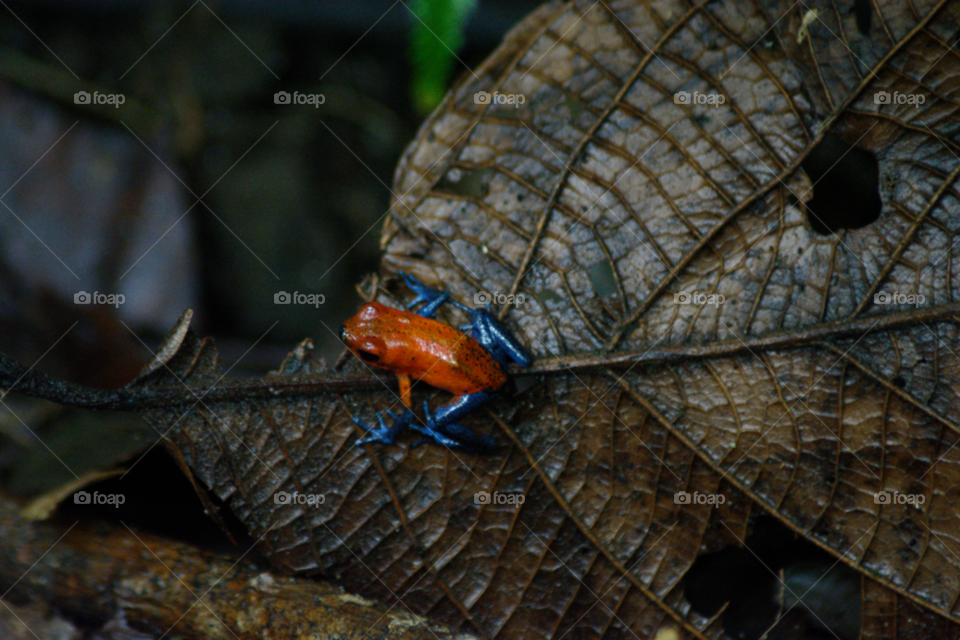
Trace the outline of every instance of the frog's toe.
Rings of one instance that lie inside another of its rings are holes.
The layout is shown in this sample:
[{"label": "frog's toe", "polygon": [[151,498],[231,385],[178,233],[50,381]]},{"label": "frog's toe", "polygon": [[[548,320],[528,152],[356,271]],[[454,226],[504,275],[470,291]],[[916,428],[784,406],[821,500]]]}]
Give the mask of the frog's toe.
[{"label": "frog's toe", "polygon": [[357,440],[355,444],[359,446],[371,443],[394,444],[394,439],[389,438],[389,433],[378,429],[368,429],[368,437]]},{"label": "frog's toe", "polygon": [[408,274],[402,271],[398,273],[404,280],[408,288],[418,295],[406,306],[412,308],[420,303],[424,303],[424,307],[417,312],[424,317],[433,317],[439,307],[450,299],[450,294],[430,287]]},{"label": "frog's toe", "polygon": [[427,286],[412,276],[402,271],[398,273],[404,280],[408,288],[413,292],[417,294],[416,298],[407,305],[411,307],[421,302],[429,302],[442,293]]},{"label": "frog's toe", "polygon": [[[354,416],[353,422],[369,433],[367,437],[357,440],[356,445],[361,445],[372,443],[394,444],[398,435],[404,431],[408,426],[404,416],[397,416],[392,410],[376,415],[381,428],[371,428]],[[394,423],[390,428],[386,427],[383,418],[384,415],[388,415],[394,419]]]},{"label": "frog's toe", "polygon": [[420,433],[424,436],[412,445],[414,448],[418,447],[427,442],[431,442],[453,449],[464,449],[463,445],[458,441],[433,428],[429,427],[410,427],[414,430]]}]

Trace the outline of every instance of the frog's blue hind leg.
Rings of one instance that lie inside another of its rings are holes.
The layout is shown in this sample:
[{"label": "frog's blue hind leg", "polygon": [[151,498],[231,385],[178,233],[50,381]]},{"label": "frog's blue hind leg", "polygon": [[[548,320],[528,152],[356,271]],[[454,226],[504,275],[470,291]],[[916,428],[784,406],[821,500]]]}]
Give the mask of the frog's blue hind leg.
[{"label": "frog's blue hind leg", "polygon": [[451,403],[440,408],[431,416],[427,402],[423,402],[427,423],[425,428],[411,423],[410,428],[426,436],[413,446],[417,446],[427,441],[433,441],[446,447],[478,453],[488,453],[496,450],[496,440],[490,436],[478,434],[471,429],[459,424],[458,420],[471,413],[484,404],[493,396],[489,393],[482,391],[459,397]]},{"label": "frog's blue hind leg", "polygon": [[486,309],[472,309],[455,301],[450,301],[453,305],[469,314],[471,318],[471,324],[459,329],[464,330],[469,329],[474,337],[504,367],[511,361],[524,368],[529,367],[532,363],[532,357],[507,328]]},{"label": "frog's blue hind leg", "polygon": [[[368,436],[357,441],[355,445],[361,445],[369,443],[378,442],[386,444],[393,444],[401,433],[406,430],[415,419],[415,414],[409,409],[405,409],[402,415],[398,416],[392,411],[388,411],[383,414],[377,414],[377,419],[380,425],[379,429],[369,427],[357,418],[353,417],[353,422],[368,432]],[[386,414],[394,419],[394,423],[391,427],[387,428],[382,417]]]}]

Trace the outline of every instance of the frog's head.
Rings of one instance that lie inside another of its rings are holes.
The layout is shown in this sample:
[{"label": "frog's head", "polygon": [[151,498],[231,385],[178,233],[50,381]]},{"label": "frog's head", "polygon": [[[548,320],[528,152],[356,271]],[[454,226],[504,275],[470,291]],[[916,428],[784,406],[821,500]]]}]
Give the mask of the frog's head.
[{"label": "frog's head", "polygon": [[371,302],[363,305],[357,314],[345,321],[340,328],[339,337],[356,356],[366,363],[376,366],[385,366],[383,361],[387,353],[387,344],[383,338],[385,330],[385,319],[391,315],[390,309],[377,302]]}]

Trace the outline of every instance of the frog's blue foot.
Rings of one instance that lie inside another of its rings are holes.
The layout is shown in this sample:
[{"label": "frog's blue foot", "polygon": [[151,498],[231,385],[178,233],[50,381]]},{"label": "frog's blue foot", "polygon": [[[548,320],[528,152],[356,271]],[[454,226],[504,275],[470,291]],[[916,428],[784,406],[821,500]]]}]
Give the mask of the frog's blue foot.
[{"label": "frog's blue foot", "polygon": [[412,276],[402,271],[398,273],[404,280],[408,288],[418,295],[407,305],[409,309],[422,302],[426,304],[416,313],[424,317],[433,318],[441,305],[450,300],[450,294],[433,288],[429,287]]},{"label": "frog's blue foot", "polygon": [[383,419],[383,414],[377,414],[377,419],[380,425],[379,429],[370,428],[356,417],[353,418],[353,422],[368,432],[368,436],[357,441],[355,445],[360,445],[377,442],[387,444],[394,444],[398,435],[408,428],[414,415],[410,409],[406,409],[401,416],[397,416],[394,412],[389,410],[385,413],[394,419],[394,423],[391,427],[387,428]]},{"label": "frog's blue foot", "polygon": [[489,453],[495,451],[497,447],[495,439],[489,436],[478,434],[469,428],[454,422],[442,422],[444,412],[448,417],[452,413],[445,407],[438,411],[433,417],[430,413],[428,404],[425,400],[424,407],[427,425],[423,427],[411,422],[409,428],[425,436],[415,443],[413,447],[417,447],[426,442],[433,442],[452,449],[457,449],[475,453]]}]

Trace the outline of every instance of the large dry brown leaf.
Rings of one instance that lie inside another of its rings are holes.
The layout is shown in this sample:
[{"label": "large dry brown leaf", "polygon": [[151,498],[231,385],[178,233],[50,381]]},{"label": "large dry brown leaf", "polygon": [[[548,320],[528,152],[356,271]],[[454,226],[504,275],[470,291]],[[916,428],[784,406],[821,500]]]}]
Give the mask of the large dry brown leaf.
[{"label": "large dry brown leaf", "polygon": [[[560,630],[627,568],[635,584],[617,583],[606,606],[592,609],[597,630],[616,622],[614,602],[634,620],[645,589],[672,607],[680,603],[673,589],[702,543],[737,542],[751,508],[762,508],[865,574],[865,633],[892,638],[900,628],[873,629],[878,610],[895,598],[956,618],[960,590],[957,503],[958,347],[952,253],[959,222],[954,182],[960,169],[955,133],[957,3],[875,3],[869,34],[859,34],[852,6],[823,3],[699,3],[582,3],[542,9],[436,112],[397,170],[396,191],[403,194],[385,238],[388,265],[415,271],[469,296],[477,289],[526,294],[526,305],[502,310],[538,356],[592,352],[645,355],[671,350],[694,356],[667,366],[640,364],[602,376],[550,379],[544,392],[560,410],[519,415],[510,424],[541,481],[552,483],[563,518],[527,531],[551,546],[543,560],[563,563],[590,587],[556,599],[554,624]],[[826,235],[813,234],[801,204],[812,197],[811,184],[799,166],[828,134],[877,155],[883,206],[878,221],[863,229]],[[892,314],[908,308],[873,304],[880,291],[924,294],[927,303],[898,329],[882,327]],[[729,495],[729,509],[676,510],[668,498],[678,489]],[[477,89],[527,95],[523,109],[476,106],[470,98]],[[728,101],[717,109],[680,107],[671,98],[680,90],[723,94]],[[883,489],[926,496],[920,509],[876,505],[872,494]],[[719,307],[674,304],[674,292],[721,293],[727,302]],[[924,107],[877,105],[878,91],[923,94]],[[577,543],[585,545],[600,564],[578,564]],[[598,293],[601,270],[609,271],[614,285]],[[575,541],[558,542],[566,527],[576,528]],[[860,327],[841,339],[827,328]],[[675,523],[683,533],[658,540]]]},{"label": "large dry brown leaf", "polygon": [[[681,626],[690,637],[722,637],[722,622],[693,613],[679,583],[699,554],[742,543],[756,514],[768,513],[862,575],[863,638],[956,637],[960,632],[960,447],[958,291],[952,254],[960,223],[955,181],[960,169],[955,123],[960,2],[855,3],[587,2],[545,5],[519,26],[475,75],[467,75],[425,125],[397,168],[395,208],[384,232],[385,274],[404,269],[470,303],[478,290],[525,294],[525,304],[498,310],[536,357],[537,384],[465,422],[504,444],[496,455],[472,456],[431,446],[353,447],[359,432],[349,419],[397,406],[397,397],[350,359],[345,374],[324,372],[302,344],[275,376],[259,381],[219,381],[215,350],[178,325],[158,360],[112,404],[141,407],[205,485],[228,503],[276,566],[331,575],[354,592],[498,638],[650,637],[663,625]],[[878,220],[860,229],[820,235],[812,230],[807,207],[815,191],[801,164],[832,138],[855,145],[878,160],[882,206]],[[319,508],[277,505],[272,497],[280,490],[326,495]],[[723,94],[720,107],[677,105],[672,96],[680,90]],[[525,494],[523,506],[474,504],[480,490]],[[479,91],[524,94],[521,108],[476,104]],[[677,491],[724,494],[723,506],[674,504]],[[924,94],[923,106],[875,104],[877,91]],[[920,307],[874,304],[880,291],[924,295]],[[876,504],[880,490],[925,496],[920,507]],[[674,304],[680,291],[724,294],[720,306]],[[370,292],[391,305],[410,298],[394,280]],[[43,385],[27,375],[20,386],[41,394]],[[417,397],[449,398],[419,386]]]}]

